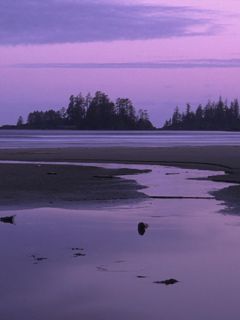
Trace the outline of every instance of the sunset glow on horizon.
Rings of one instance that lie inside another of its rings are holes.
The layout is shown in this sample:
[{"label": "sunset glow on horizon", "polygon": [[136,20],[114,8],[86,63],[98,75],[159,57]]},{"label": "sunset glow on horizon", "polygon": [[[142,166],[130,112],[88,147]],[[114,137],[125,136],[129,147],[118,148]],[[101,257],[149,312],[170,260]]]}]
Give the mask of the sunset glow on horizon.
[{"label": "sunset glow on horizon", "polygon": [[228,1],[205,1],[197,2],[188,0],[167,2],[159,0],[106,1],[54,0],[39,1],[25,0],[18,2],[11,0],[6,2],[0,0],[0,66],[1,70],[0,91],[1,100],[0,124],[15,123],[20,114],[25,118],[30,111],[37,109],[57,108],[67,106],[69,96],[80,92],[84,94],[101,90],[105,92],[114,100],[118,97],[129,97],[137,108],[146,108],[154,124],[160,126],[169,116],[177,104],[183,109],[188,101],[194,107],[211,99],[217,99],[220,95],[225,99],[240,98],[238,87],[240,63],[240,21],[239,16],[240,3],[234,0]]}]

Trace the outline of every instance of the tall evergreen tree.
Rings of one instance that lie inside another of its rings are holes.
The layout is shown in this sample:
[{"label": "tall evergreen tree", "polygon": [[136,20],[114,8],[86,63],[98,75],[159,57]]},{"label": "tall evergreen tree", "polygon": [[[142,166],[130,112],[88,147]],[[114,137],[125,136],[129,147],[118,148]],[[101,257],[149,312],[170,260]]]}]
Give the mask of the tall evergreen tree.
[{"label": "tall evergreen tree", "polygon": [[180,130],[178,129],[187,130],[240,130],[240,114],[239,103],[237,99],[233,100],[230,105],[220,97],[217,103],[210,101],[204,107],[201,105],[198,106],[195,112],[191,111],[191,106],[188,104],[186,108],[186,112],[180,113],[178,108],[176,108],[171,119],[165,122],[163,128],[166,129]]},{"label": "tall evergreen tree", "polygon": [[20,115],[17,121],[17,125],[16,123],[17,127],[21,128],[19,127],[22,127],[24,124],[23,117],[21,116]]},{"label": "tall evergreen tree", "polygon": [[115,115],[115,110],[114,103],[110,100],[106,94],[100,91],[97,91],[92,99],[88,109],[86,117],[87,125],[91,125],[92,129],[104,129],[109,130],[114,129]]},{"label": "tall evergreen tree", "polygon": [[155,129],[150,121],[146,110],[140,110],[137,116],[136,111],[131,101],[126,98],[118,98],[114,104],[105,93],[98,90],[93,97],[89,93],[85,98],[81,93],[77,96],[71,95],[69,99],[69,103],[67,108],[62,108],[57,111],[51,109],[46,111],[36,111],[29,113],[27,121],[26,127],[34,129],[50,129],[65,128],[67,129],[110,130],[116,129],[121,130],[144,130]]}]

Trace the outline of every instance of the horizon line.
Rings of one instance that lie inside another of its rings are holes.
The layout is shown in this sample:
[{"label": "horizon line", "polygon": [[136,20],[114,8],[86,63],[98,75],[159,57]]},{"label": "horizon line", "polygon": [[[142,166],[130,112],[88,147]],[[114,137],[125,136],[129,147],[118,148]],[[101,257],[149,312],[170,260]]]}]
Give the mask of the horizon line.
[{"label": "horizon line", "polygon": [[234,59],[202,59],[180,60],[163,60],[159,62],[124,62],[98,63],[94,62],[80,63],[21,63],[8,65],[8,67],[16,68],[45,69],[55,68],[58,69],[93,69],[180,69],[203,68],[240,68],[240,58]]}]

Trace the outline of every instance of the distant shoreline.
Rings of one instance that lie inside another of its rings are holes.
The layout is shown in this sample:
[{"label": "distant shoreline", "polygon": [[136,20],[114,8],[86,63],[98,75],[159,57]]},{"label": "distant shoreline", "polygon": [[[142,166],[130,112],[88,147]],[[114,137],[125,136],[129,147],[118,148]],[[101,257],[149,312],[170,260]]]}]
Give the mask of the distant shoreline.
[{"label": "distant shoreline", "polygon": [[111,129],[113,130],[105,129],[88,129],[68,128],[38,128],[20,127],[13,125],[4,125],[0,127],[0,130],[19,130],[21,131],[26,130],[31,131],[29,130],[36,131],[40,131],[38,130],[47,131],[75,131],[79,132],[96,131],[114,132],[118,131],[122,132],[126,131],[133,132],[135,131],[140,132],[146,131],[151,132],[161,131],[166,132],[218,132],[240,132],[240,130],[220,129],[194,129],[166,128],[162,128],[164,127],[159,128],[153,127],[155,128],[147,129],[126,129],[128,130],[122,129]]},{"label": "distant shoreline", "polygon": [[[59,128],[36,128],[24,127],[20,127],[13,125],[4,125],[0,127],[0,130],[31,130],[35,131],[39,130],[48,131],[87,131],[107,131],[111,132],[118,131],[140,131],[138,132],[145,131],[152,131],[163,130],[160,128],[161,129],[156,128],[146,129],[107,129],[87,129],[69,128],[63,128],[65,127]],[[168,131],[170,130],[165,130]]]}]

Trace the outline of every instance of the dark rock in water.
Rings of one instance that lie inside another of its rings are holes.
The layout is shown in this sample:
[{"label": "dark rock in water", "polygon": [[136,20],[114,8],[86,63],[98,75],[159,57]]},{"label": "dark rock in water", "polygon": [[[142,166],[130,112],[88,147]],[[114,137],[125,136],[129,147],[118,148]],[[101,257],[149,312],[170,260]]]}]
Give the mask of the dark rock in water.
[{"label": "dark rock in water", "polygon": [[73,254],[73,258],[74,257],[86,256],[86,254],[79,251],[83,251],[85,249],[77,247],[72,247],[71,250],[76,252]]},{"label": "dark rock in water", "polygon": [[15,215],[11,216],[0,217],[0,221],[4,223],[15,224],[15,220],[14,222],[15,218]]},{"label": "dark rock in water", "polygon": [[171,278],[170,279],[159,281],[155,281],[152,283],[159,284],[172,285],[179,282],[178,280]]},{"label": "dark rock in water", "polygon": [[55,172],[47,172],[47,175],[57,175],[57,173]]},{"label": "dark rock in water", "polygon": [[148,278],[146,276],[142,275],[138,275],[137,278],[142,279]]},{"label": "dark rock in water", "polygon": [[86,254],[78,252],[73,255],[75,257],[86,256]]},{"label": "dark rock in water", "polygon": [[33,258],[34,262],[34,264],[38,264],[37,263],[48,259],[49,258],[43,257],[39,257],[33,254],[30,256]]},{"label": "dark rock in water", "polygon": [[34,260],[39,261],[47,260],[47,258],[45,257],[39,257]]},{"label": "dark rock in water", "polygon": [[144,223],[145,222],[141,222],[139,223],[138,224],[138,232],[140,235],[144,235],[146,231],[147,227],[148,229],[148,224]]}]

